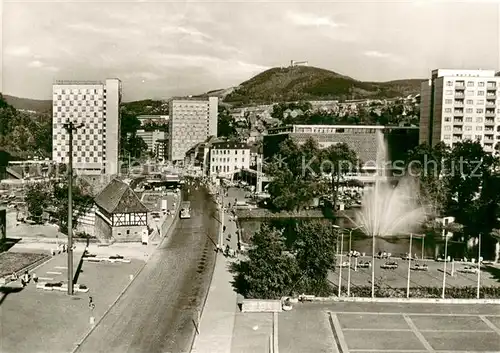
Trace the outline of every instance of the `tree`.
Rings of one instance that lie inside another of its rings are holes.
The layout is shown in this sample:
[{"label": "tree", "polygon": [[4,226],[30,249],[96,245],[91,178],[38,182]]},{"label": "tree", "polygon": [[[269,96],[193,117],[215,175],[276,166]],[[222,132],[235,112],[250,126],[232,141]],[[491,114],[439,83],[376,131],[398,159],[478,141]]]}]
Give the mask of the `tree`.
[{"label": "tree", "polygon": [[[27,186],[25,201],[26,201],[28,211],[35,220],[41,221],[40,217],[46,209],[51,208],[55,210],[55,216],[61,232],[67,234],[68,202],[68,186],[67,177],[60,181],[54,181],[38,183],[34,183]],[[81,184],[75,183],[73,187],[73,229],[77,226],[79,215],[85,214],[93,206],[93,197],[85,190]]]},{"label": "tree", "polygon": [[358,160],[355,152],[345,143],[332,145],[321,151],[321,166],[322,172],[330,174],[331,180],[331,186],[333,202],[333,209],[336,209],[338,198],[338,192],[341,181],[342,182],[344,175],[357,169],[357,162]]},{"label": "tree", "polygon": [[444,214],[448,195],[448,190],[446,180],[441,178],[445,166],[445,162],[449,157],[450,149],[445,143],[439,143],[433,147],[426,144],[419,145],[407,154],[405,171],[409,176],[418,178],[420,189],[419,195],[422,203],[428,207],[429,213],[434,215],[439,216]]},{"label": "tree", "polygon": [[48,206],[52,198],[51,185],[48,183],[31,183],[26,186],[25,191],[25,201],[27,206],[27,210],[31,218],[39,222],[41,221],[41,217],[44,211]]},{"label": "tree", "polygon": [[224,137],[229,138],[234,137],[237,133],[235,127],[235,122],[229,111],[225,106],[219,105],[218,109],[217,132],[218,137]]},{"label": "tree", "polygon": [[[455,217],[456,221],[464,225],[468,234],[473,235],[483,234],[484,228],[477,228],[482,224],[478,220],[483,219],[480,213],[483,205],[488,203],[487,199],[481,199],[481,190],[484,184],[486,184],[492,175],[493,169],[498,163],[498,159],[484,150],[479,142],[465,141],[454,145],[445,162],[445,172],[444,179],[449,190],[446,204],[446,208],[449,214]],[[483,193],[483,197],[488,198],[489,196]],[[492,228],[485,233],[489,234]]]},{"label": "tree", "polygon": [[237,292],[241,294],[246,298],[275,299],[279,299],[288,292],[296,279],[298,271],[297,266],[293,257],[285,253],[284,241],[281,231],[275,229],[271,229],[268,224],[263,224],[258,232],[253,236],[252,240],[254,247],[248,251],[248,260],[232,264],[232,271],[234,274],[233,286]]},{"label": "tree", "polygon": [[303,277],[303,281],[302,290],[312,294],[318,295],[327,294],[324,292],[330,292],[330,286],[328,280],[328,272],[335,269],[336,259],[336,248],[338,233],[331,224],[320,221],[302,221],[297,226],[297,238],[293,248],[296,255],[297,265]]},{"label": "tree", "polygon": [[321,174],[319,168],[320,164],[318,158],[320,149],[316,140],[310,138],[304,144],[300,146],[292,139],[285,140],[280,146],[278,155],[275,161],[271,162],[266,171],[273,178],[268,187],[272,204],[278,209],[290,211],[298,210],[308,205],[313,199],[319,195],[322,188],[321,181]]}]

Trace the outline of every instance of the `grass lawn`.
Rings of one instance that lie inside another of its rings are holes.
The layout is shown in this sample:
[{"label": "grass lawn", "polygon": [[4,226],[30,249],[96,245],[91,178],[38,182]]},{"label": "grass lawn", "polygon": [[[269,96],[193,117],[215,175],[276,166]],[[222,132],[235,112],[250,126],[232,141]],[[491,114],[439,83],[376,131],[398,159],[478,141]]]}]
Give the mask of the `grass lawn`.
[{"label": "grass lawn", "polygon": [[20,270],[48,256],[44,254],[28,253],[9,252],[5,252],[0,254],[0,277],[4,277]]}]

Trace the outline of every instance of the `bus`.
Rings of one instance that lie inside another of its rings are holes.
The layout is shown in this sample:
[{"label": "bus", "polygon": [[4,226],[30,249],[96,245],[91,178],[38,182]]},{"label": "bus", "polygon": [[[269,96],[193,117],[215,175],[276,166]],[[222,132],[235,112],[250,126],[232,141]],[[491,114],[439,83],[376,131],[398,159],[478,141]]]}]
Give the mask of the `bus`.
[{"label": "bus", "polygon": [[182,202],[181,207],[180,214],[180,218],[183,219],[187,219],[191,218],[190,212],[191,214],[190,202],[188,201],[185,202]]}]

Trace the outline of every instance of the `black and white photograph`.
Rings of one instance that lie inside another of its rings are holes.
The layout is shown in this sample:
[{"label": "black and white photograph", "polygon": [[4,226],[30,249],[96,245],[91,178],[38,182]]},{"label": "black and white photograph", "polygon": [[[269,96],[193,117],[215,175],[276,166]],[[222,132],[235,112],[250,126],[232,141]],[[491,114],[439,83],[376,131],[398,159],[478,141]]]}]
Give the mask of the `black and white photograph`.
[{"label": "black and white photograph", "polygon": [[500,353],[500,0],[299,0],[0,0],[0,353]]}]

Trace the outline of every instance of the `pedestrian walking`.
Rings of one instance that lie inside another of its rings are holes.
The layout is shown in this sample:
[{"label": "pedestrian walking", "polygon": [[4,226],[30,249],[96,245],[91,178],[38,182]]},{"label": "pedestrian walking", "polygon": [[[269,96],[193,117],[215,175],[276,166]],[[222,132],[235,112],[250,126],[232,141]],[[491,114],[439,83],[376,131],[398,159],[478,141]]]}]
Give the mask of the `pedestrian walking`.
[{"label": "pedestrian walking", "polygon": [[28,284],[30,280],[30,276],[28,272],[29,271],[25,271],[24,276],[23,274],[23,279],[26,284]]},{"label": "pedestrian walking", "polygon": [[11,281],[17,281],[18,277],[16,273],[14,271],[11,276]]},{"label": "pedestrian walking", "polygon": [[39,283],[38,282],[38,275],[37,277],[36,273],[33,273],[32,277],[35,284]]}]

